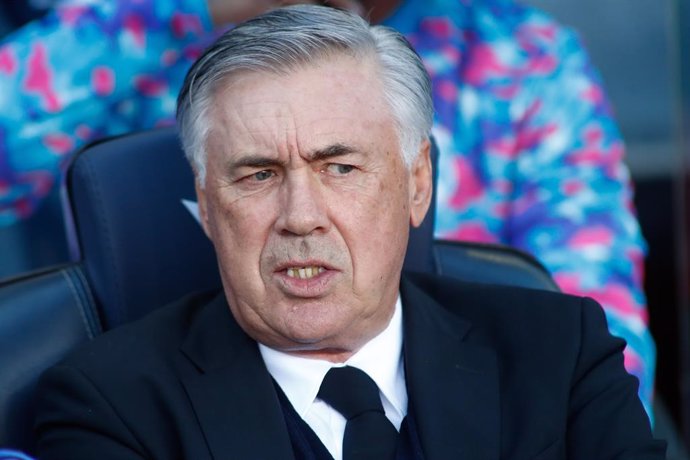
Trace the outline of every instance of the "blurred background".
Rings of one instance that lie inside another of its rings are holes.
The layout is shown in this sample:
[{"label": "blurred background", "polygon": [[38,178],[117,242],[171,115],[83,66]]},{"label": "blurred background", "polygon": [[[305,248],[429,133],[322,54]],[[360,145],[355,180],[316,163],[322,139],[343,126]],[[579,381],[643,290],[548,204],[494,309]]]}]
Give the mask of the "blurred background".
[{"label": "blurred background", "polygon": [[686,444],[690,441],[690,352],[688,302],[688,217],[690,213],[689,186],[690,154],[690,6],[688,0],[529,0],[530,4],[549,12],[561,21],[578,31],[602,75],[627,146],[627,161],[635,186],[635,202],[641,226],[649,247],[646,268],[645,286],[650,314],[650,327],[656,341],[658,354],[656,390],[663,398],[672,417],[681,427]]},{"label": "blurred background", "polygon": [[[635,200],[642,229],[649,246],[645,285],[649,305],[651,329],[657,343],[658,360],[656,389],[664,400],[673,420],[680,426],[686,443],[690,443],[690,325],[688,280],[690,195],[690,35],[690,0],[529,0],[528,3],[550,13],[562,22],[578,31],[602,75],[627,145],[627,162],[635,184],[636,196]],[[30,220],[8,228],[0,228],[0,279],[68,260],[61,215],[59,193],[55,192]],[[0,38],[19,25],[42,14],[55,0],[1,0],[0,5]]]},{"label": "blurred background", "polygon": [[673,418],[682,424],[686,441],[690,440],[690,360],[687,263],[688,251],[688,217],[690,213],[687,184],[690,161],[690,123],[688,119],[690,104],[690,8],[686,0],[529,0],[530,4],[549,12],[565,24],[577,30],[601,73],[627,146],[627,161],[635,186],[635,202],[641,226],[649,247],[646,268],[645,286],[650,314],[650,327],[657,344],[658,359],[656,389],[663,398]]}]

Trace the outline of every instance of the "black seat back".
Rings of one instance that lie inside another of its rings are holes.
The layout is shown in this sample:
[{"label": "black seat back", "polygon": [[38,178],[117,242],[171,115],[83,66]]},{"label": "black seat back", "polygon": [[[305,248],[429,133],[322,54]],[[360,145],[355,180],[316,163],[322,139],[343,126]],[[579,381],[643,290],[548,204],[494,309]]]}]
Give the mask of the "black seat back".
[{"label": "black seat back", "polygon": [[192,291],[209,289],[220,285],[213,248],[198,224],[183,204],[183,200],[195,200],[193,176],[173,129],[161,129],[112,139],[90,146],[77,154],[68,172],[67,187],[74,225],[68,236],[74,257],[82,261],[106,330],[137,318]]}]

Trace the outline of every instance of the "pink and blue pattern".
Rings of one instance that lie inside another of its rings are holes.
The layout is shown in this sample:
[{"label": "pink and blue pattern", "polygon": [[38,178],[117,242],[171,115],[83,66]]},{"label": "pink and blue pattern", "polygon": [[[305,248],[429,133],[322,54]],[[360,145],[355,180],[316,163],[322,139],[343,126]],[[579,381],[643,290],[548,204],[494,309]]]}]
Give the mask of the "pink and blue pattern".
[{"label": "pink and blue pattern", "polygon": [[597,74],[574,33],[558,25],[547,15],[505,0],[409,0],[388,22],[405,33],[423,58],[433,79],[436,114],[434,132],[441,154],[436,233],[440,238],[504,243],[526,250],[542,260],[564,292],[593,297],[604,306],[612,333],[626,339],[625,367],[640,379],[640,395],[650,415],[655,363],[655,346],[649,331],[645,299],[641,289],[645,246],[632,206],[630,176],[622,161],[625,149]]},{"label": "pink and blue pattern", "polygon": [[[540,12],[503,0],[407,0],[387,23],[406,33],[424,60],[433,78],[436,110],[434,133],[441,152],[436,234],[441,238],[506,243],[535,254],[548,268],[564,291],[595,298],[605,307],[611,331],[627,340],[626,368],[640,379],[640,396],[650,412],[655,361],[655,347],[648,330],[645,302],[641,287],[645,245],[632,209],[630,179],[622,160],[624,147],[597,75],[575,35]],[[94,138],[174,123],[175,98],[187,68],[214,34],[204,0],[117,1],[75,0],[7,38],[0,48],[0,224],[8,224],[28,216],[58,181],[72,151]]]},{"label": "pink and blue pattern", "polygon": [[70,153],[91,139],[174,123],[175,98],[187,69],[212,38],[210,20],[203,0],[177,0],[159,1],[119,0],[115,2],[81,0],[68,2],[41,20],[32,23],[7,37],[0,48],[0,225],[8,225],[29,215],[60,179]]}]

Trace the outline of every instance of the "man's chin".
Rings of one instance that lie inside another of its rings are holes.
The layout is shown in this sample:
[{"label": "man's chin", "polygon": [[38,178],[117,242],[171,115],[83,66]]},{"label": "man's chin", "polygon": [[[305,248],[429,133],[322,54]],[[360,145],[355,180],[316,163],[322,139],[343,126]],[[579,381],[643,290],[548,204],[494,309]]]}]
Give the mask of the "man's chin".
[{"label": "man's chin", "polygon": [[323,327],[318,330],[311,328],[293,328],[284,334],[282,343],[271,347],[281,351],[290,354],[307,358],[316,359],[322,359],[330,361],[338,361],[341,357],[346,356],[343,361],[356,352],[363,344],[359,342],[356,338],[350,336],[345,332],[352,329],[333,324],[333,327]]},{"label": "man's chin", "polygon": [[351,350],[345,348],[320,346],[317,344],[298,346],[285,350],[281,350],[286,353],[308,359],[315,359],[328,361],[336,363],[342,363],[346,361],[358,350],[356,349]]}]

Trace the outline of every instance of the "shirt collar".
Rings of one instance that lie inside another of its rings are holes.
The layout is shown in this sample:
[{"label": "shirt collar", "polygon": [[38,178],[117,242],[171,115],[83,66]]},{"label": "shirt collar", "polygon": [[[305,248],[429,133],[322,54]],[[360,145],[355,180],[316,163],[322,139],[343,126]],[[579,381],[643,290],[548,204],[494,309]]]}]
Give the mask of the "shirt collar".
[{"label": "shirt collar", "polygon": [[394,313],[387,327],[378,335],[369,341],[343,364],[337,364],[327,361],[294,356],[259,344],[259,348],[269,373],[277,382],[300,417],[304,416],[315,400],[323,378],[330,368],[347,365],[359,368],[368,374],[376,383],[386,400],[401,414],[405,414],[407,410],[407,396],[402,355],[403,336],[402,323],[402,304],[398,295]]}]

